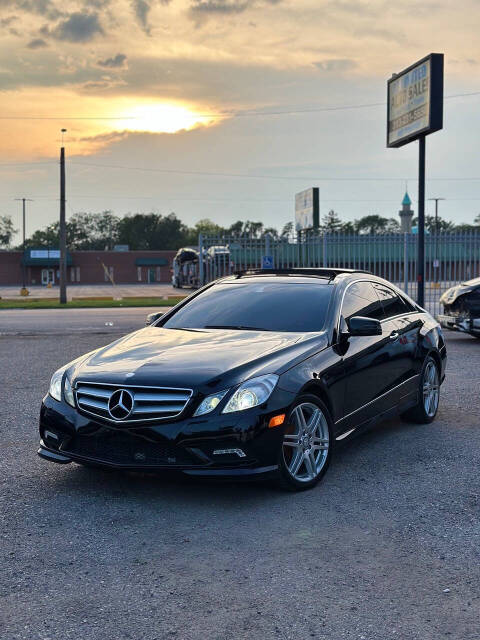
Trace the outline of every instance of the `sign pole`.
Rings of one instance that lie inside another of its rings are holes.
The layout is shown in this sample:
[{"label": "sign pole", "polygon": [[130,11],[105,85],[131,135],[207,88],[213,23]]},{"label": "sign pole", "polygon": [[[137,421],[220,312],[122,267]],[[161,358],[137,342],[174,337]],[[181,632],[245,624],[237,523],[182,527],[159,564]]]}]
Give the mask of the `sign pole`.
[{"label": "sign pole", "polygon": [[425,149],[426,143],[425,136],[419,137],[419,162],[418,185],[418,236],[417,259],[417,282],[418,286],[417,295],[417,301],[420,306],[424,308],[425,298]]}]

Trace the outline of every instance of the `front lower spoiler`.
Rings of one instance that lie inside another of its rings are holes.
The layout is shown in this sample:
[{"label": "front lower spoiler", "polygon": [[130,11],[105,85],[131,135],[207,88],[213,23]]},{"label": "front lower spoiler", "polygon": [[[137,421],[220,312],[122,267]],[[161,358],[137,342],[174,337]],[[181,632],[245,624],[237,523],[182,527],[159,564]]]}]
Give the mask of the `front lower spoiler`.
[{"label": "front lower spoiler", "polygon": [[145,472],[178,472],[189,476],[219,478],[239,478],[256,477],[273,473],[278,470],[278,465],[274,465],[261,467],[226,468],[194,469],[174,467],[156,466],[147,467],[147,466],[122,465],[84,457],[69,457],[48,449],[41,440],[40,446],[37,452],[40,457],[51,462],[59,464],[68,464],[75,461],[94,464],[99,467],[121,470]]},{"label": "front lower spoiler", "polygon": [[42,442],[37,452],[39,456],[46,460],[60,464],[67,464],[72,462],[72,459],[68,457],[52,451],[42,446]]}]

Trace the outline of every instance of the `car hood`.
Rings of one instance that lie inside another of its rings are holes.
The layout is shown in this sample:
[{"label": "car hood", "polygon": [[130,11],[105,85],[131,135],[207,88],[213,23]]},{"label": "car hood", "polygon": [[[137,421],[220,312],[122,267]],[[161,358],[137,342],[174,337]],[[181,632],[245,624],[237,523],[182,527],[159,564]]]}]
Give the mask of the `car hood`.
[{"label": "car hood", "polygon": [[447,305],[451,305],[462,296],[473,292],[480,288],[480,282],[476,280],[460,284],[450,288],[445,291],[440,298],[440,303]]},{"label": "car hood", "polygon": [[248,378],[266,373],[281,373],[297,362],[328,346],[325,332],[303,334],[299,333],[208,329],[164,329],[160,327],[148,327],[128,335],[115,342],[87,355],[83,360],[74,364],[70,373],[72,380],[107,382],[118,384],[137,384],[194,388],[218,389],[236,384]]}]

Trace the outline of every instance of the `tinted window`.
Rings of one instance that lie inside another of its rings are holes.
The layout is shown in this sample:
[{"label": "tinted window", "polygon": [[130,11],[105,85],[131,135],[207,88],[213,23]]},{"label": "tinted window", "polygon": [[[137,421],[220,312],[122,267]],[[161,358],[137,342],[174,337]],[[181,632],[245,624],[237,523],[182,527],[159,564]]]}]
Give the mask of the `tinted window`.
[{"label": "tinted window", "polygon": [[277,331],[300,332],[312,332],[322,330],[333,287],[320,281],[314,281],[306,283],[291,283],[255,280],[255,282],[241,281],[233,283],[225,283],[214,285],[193,299],[162,325],[167,328],[237,328],[242,327]]},{"label": "tinted window", "polygon": [[345,320],[355,316],[361,316],[381,320],[385,319],[381,303],[371,283],[367,282],[358,282],[349,286],[345,293],[342,308],[342,314]]},{"label": "tinted window", "polygon": [[404,300],[400,297],[390,288],[379,284],[374,284],[375,288],[382,303],[386,319],[387,318],[406,313],[411,310],[407,306]]},{"label": "tinted window", "polygon": [[409,300],[402,296],[401,297],[400,295],[401,299],[405,305],[408,312],[417,312],[418,310],[413,303],[409,301]]}]

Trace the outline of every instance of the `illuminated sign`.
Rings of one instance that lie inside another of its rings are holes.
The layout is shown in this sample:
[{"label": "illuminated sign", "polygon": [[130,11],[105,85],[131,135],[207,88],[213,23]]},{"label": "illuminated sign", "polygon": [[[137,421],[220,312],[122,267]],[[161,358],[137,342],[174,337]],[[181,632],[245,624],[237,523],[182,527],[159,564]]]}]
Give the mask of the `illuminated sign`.
[{"label": "illuminated sign", "polygon": [[393,77],[388,81],[387,124],[387,147],[398,147],[443,128],[443,54],[431,54]]}]

